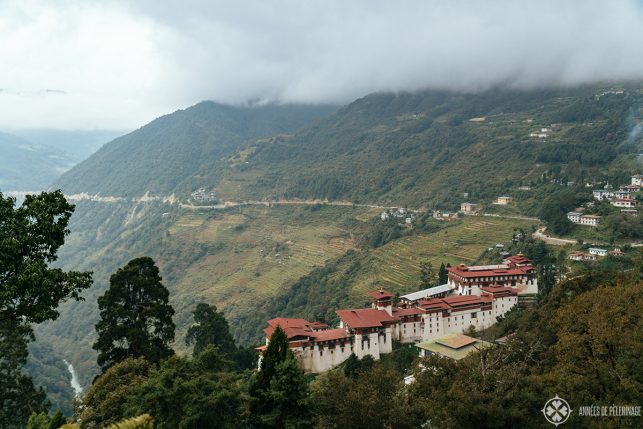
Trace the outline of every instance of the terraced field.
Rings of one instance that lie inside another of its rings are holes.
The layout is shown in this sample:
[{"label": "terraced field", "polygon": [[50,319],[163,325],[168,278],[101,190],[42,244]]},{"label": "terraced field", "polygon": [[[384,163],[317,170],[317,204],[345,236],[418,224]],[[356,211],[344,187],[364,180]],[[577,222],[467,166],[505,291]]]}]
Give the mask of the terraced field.
[{"label": "terraced field", "polygon": [[[248,313],[286,292],[293,283],[313,270],[357,247],[353,237],[359,237],[355,225],[364,225],[379,213],[375,209],[326,206],[317,210],[296,206],[253,206],[234,209],[223,212],[184,212],[168,230],[170,240],[181,244],[176,246],[185,267],[171,284],[172,304],[175,308],[178,333],[176,346],[182,348],[184,332],[191,321],[191,313],[197,302],[204,301],[214,304],[223,309],[234,333],[242,341],[252,340],[247,337],[249,329],[241,324]],[[427,260],[437,269],[442,262],[454,264],[474,262],[486,248],[509,241],[515,228],[530,228],[530,222],[495,218],[467,217],[451,224],[442,224],[442,228],[435,233],[406,236],[374,250],[364,252],[364,262],[359,274],[350,286],[350,295],[355,302],[363,302],[366,292],[381,287],[401,293],[416,290],[420,287],[420,265]]]},{"label": "terraced field", "polygon": [[[314,211],[288,207],[249,207],[221,214],[187,213],[181,216],[169,230],[170,236],[184,243],[189,242],[212,249],[188,267],[182,274],[172,292],[172,301],[177,313],[177,324],[180,338],[189,324],[189,315],[197,302],[205,300],[224,309],[231,326],[235,327],[240,316],[249,311],[259,303],[272,298],[287,289],[289,285],[315,268],[355,247],[350,233],[339,226],[344,219],[353,219],[366,209],[341,208],[329,207]],[[177,343],[183,343],[181,337]]]},{"label": "terraced field", "polygon": [[371,257],[371,271],[366,275],[361,277],[353,286],[351,292],[357,297],[379,287],[402,293],[417,290],[420,286],[420,265],[425,262],[430,262],[436,271],[442,262],[451,264],[472,263],[481,255],[484,250],[499,243],[508,243],[515,228],[530,229],[531,223],[526,221],[495,218],[491,220],[477,217],[467,217],[435,233],[406,237],[392,242],[373,251]]}]

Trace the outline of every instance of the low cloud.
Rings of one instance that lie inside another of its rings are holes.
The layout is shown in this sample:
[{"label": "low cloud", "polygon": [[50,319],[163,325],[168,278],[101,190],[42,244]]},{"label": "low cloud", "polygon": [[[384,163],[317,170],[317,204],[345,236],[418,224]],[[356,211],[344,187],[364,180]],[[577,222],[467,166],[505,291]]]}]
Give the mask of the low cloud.
[{"label": "low cloud", "polygon": [[[604,80],[643,79],[643,8],[638,1],[490,1],[351,1],[327,0],[322,2],[276,1],[219,2],[210,0],[173,2],[108,0],[101,2],[65,0],[58,2],[10,2],[0,7],[0,89],[0,128],[48,127],[65,128],[129,128],[139,126],[159,115],[207,99],[230,103],[243,103],[249,100],[267,100],[284,102],[345,103],[374,91],[432,88],[475,91],[498,85],[522,88],[572,85]],[[65,93],[41,92],[41,88],[54,88]]]}]

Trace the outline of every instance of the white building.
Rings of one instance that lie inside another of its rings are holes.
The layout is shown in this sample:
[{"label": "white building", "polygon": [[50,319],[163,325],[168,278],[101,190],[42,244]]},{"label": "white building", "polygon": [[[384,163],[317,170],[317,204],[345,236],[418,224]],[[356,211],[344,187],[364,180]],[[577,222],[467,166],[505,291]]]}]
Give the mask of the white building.
[{"label": "white building", "polygon": [[576,223],[580,223],[580,219],[582,214],[577,212],[569,212],[568,214],[567,212],[567,217],[571,222]]},{"label": "white building", "polygon": [[570,253],[569,258],[570,260],[579,261],[583,261],[584,259],[585,254],[583,252],[579,251],[574,251]]},{"label": "white building", "polygon": [[[339,365],[353,353],[360,358],[370,354],[376,361],[384,354],[391,352],[393,340],[405,343],[427,342],[452,334],[460,334],[472,328],[479,330],[487,328],[495,323],[498,317],[503,316],[518,303],[519,287],[509,286],[511,282],[498,276],[498,282],[507,281],[507,286],[492,283],[479,285],[476,290],[477,294],[455,295],[454,285],[449,283],[402,296],[398,307],[392,306],[393,294],[382,290],[371,292],[372,308],[341,310],[335,311],[340,321],[338,328],[330,329],[327,325],[317,322],[309,322],[304,319],[278,318],[270,320],[264,332],[266,336],[266,344],[258,348],[260,353],[265,350],[276,327],[280,326],[284,331],[301,368],[307,373],[319,373]],[[512,269],[519,270],[529,283],[532,269],[530,260],[521,256],[507,258],[512,265]]]},{"label": "white building", "polygon": [[592,191],[594,199],[601,201],[604,200],[608,200],[614,198],[626,198],[630,196],[630,191],[620,190],[616,191],[603,189],[604,190],[594,190]]},{"label": "white building", "polygon": [[643,175],[639,174],[631,176],[631,185],[635,185],[641,187],[643,187]]},{"label": "white building", "polygon": [[606,249],[596,248],[589,248],[588,251],[590,255],[594,255],[604,257],[602,256],[607,256],[608,252]]},{"label": "white building", "polygon": [[598,226],[602,217],[598,215],[584,215],[580,213],[576,212],[567,212],[567,218],[572,222],[576,224],[588,226]]},{"label": "white building", "polygon": [[610,204],[616,207],[631,208],[636,207],[637,203],[635,199],[629,198],[613,198],[611,199],[610,200]]},{"label": "white building", "polygon": [[461,211],[464,213],[472,213],[476,212],[480,210],[480,205],[466,202],[461,204]]},{"label": "white building", "polygon": [[531,264],[531,260],[521,255],[518,255],[505,259],[505,264],[480,266],[466,266],[463,264],[453,267],[447,268],[448,274],[448,283],[454,288],[454,292],[460,295],[480,295],[482,291],[481,287],[494,285],[509,286],[515,289],[518,294],[533,294],[538,293],[538,288],[535,269]]}]

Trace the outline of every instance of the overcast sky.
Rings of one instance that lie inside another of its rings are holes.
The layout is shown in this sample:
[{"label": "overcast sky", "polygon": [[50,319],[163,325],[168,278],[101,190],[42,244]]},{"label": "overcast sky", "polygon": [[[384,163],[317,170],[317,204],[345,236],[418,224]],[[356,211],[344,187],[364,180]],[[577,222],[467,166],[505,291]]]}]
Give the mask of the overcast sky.
[{"label": "overcast sky", "polygon": [[530,5],[523,1],[401,1],[347,0],[293,1],[125,0],[0,0],[0,129],[36,128],[85,129],[103,128],[124,129],[139,127],[158,116],[206,99],[238,104],[254,99],[284,102],[348,102],[373,91],[436,88],[473,91],[499,84],[521,87],[576,84],[599,80],[643,78],[643,5],[641,1],[533,1]]}]

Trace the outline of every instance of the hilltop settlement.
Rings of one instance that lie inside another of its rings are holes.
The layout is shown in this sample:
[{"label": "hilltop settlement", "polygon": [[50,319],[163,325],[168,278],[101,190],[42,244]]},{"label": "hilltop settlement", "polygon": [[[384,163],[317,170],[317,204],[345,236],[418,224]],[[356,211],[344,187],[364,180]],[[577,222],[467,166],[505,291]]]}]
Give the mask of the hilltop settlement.
[{"label": "hilltop settlement", "polygon": [[329,370],[345,361],[352,353],[361,359],[368,354],[378,361],[381,355],[392,352],[394,342],[416,344],[422,357],[433,353],[456,359],[464,357],[462,350],[473,351],[477,342],[482,347],[483,342],[462,334],[470,329],[481,330],[489,327],[521,301],[527,301],[539,292],[535,269],[530,259],[519,254],[507,257],[499,265],[470,266],[460,265],[448,268],[448,283],[400,296],[398,301],[390,292],[382,290],[374,291],[369,294],[372,300],[371,308],[336,310],[340,325],[334,328],[320,322],[310,322],[304,319],[279,317],[269,320],[264,332],[266,336],[266,344],[257,348],[260,354],[265,350],[275,329],[279,326],[284,332],[301,369],[309,373],[317,373]]}]

